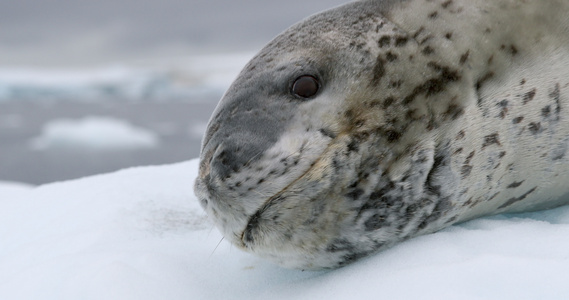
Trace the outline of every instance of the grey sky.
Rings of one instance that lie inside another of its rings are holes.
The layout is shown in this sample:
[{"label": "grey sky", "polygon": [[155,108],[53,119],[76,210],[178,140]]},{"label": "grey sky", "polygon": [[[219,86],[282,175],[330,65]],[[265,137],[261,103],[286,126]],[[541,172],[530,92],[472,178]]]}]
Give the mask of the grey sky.
[{"label": "grey sky", "polygon": [[56,0],[0,0],[0,67],[20,66],[39,67],[53,66],[59,67],[141,60],[171,56],[180,56],[206,52],[221,52],[257,49],[278,33],[294,23],[315,12],[344,3],[349,0],[292,0],[282,1],[252,0]]}]

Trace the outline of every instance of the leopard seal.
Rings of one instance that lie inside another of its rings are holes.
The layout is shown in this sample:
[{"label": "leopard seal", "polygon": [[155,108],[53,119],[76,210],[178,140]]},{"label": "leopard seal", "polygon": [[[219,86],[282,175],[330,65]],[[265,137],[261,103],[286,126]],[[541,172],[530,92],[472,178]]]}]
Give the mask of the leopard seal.
[{"label": "leopard seal", "polygon": [[223,97],[210,120],[202,145],[199,175],[195,183],[195,192],[203,207],[227,240],[238,247],[289,268],[322,269],[339,267],[415,236],[431,233],[456,223],[487,215],[549,208],[568,203],[569,181],[569,0],[495,0],[365,0],[353,2],[310,17],[277,36],[248,63]]}]

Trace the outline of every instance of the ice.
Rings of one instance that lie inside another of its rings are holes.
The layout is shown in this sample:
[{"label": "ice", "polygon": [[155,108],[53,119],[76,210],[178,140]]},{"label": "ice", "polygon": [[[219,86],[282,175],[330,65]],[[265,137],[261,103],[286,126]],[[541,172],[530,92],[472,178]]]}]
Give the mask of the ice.
[{"label": "ice", "polygon": [[141,63],[137,65],[117,65],[86,69],[46,69],[24,68],[0,68],[0,101],[44,101],[48,100],[81,101],[100,101],[117,100],[140,101],[164,101],[177,100],[194,101],[204,95],[211,95],[220,96],[228,87],[246,63],[254,55],[250,53],[227,53],[185,57],[172,59],[168,61]]},{"label": "ice", "polygon": [[0,181],[0,203],[11,200],[16,197],[23,195],[25,192],[29,192],[33,187],[27,184],[16,182]]},{"label": "ice", "polygon": [[59,119],[53,120],[44,125],[41,135],[32,139],[29,145],[35,150],[58,149],[79,150],[83,150],[87,149],[96,151],[111,150],[125,150],[151,148],[159,146],[159,136],[148,130],[136,127],[124,120],[103,116],[89,116],[79,119]]},{"label": "ice", "polygon": [[[310,272],[284,269],[230,246],[203,214],[192,191],[192,185],[198,169],[198,160],[173,165],[132,168],[113,173],[21,190],[16,198],[0,198],[0,299],[288,299],[567,299],[569,295],[566,273],[569,265],[569,206],[533,213],[487,217],[450,227],[437,233],[415,238],[343,268],[325,272]],[[7,185],[0,185],[0,195]]]}]

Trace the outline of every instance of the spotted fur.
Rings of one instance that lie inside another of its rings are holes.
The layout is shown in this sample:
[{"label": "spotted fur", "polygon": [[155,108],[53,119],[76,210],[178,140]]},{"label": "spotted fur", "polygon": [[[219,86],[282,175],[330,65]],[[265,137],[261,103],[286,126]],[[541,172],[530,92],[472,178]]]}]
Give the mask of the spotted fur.
[{"label": "spotted fur", "polygon": [[[292,268],[315,269],[338,267],[417,235],[434,232],[452,224],[489,214],[535,210],[563,204],[562,196],[568,194],[569,154],[569,2],[565,0],[537,1],[503,0],[365,0],[355,2],[315,15],[292,27],[269,43],[244,69],[223,98],[211,119],[202,147],[200,170],[195,189],[203,207],[227,239],[238,247]],[[301,74],[318,78],[320,89],[314,97],[302,100],[291,93],[291,85]]]}]

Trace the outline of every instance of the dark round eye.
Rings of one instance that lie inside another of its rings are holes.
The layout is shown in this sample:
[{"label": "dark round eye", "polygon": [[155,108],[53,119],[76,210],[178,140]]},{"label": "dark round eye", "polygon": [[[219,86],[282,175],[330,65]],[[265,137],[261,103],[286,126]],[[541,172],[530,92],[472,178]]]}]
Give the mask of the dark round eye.
[{"label": "dark round eye", "polygon": [[292,92],[295,96],[303,98],[308,98],[312,97],[317,94],[320,86],[318,81],[315,77],[308,75],[304,75],[297,78],[294,82],[292,86]]}]

